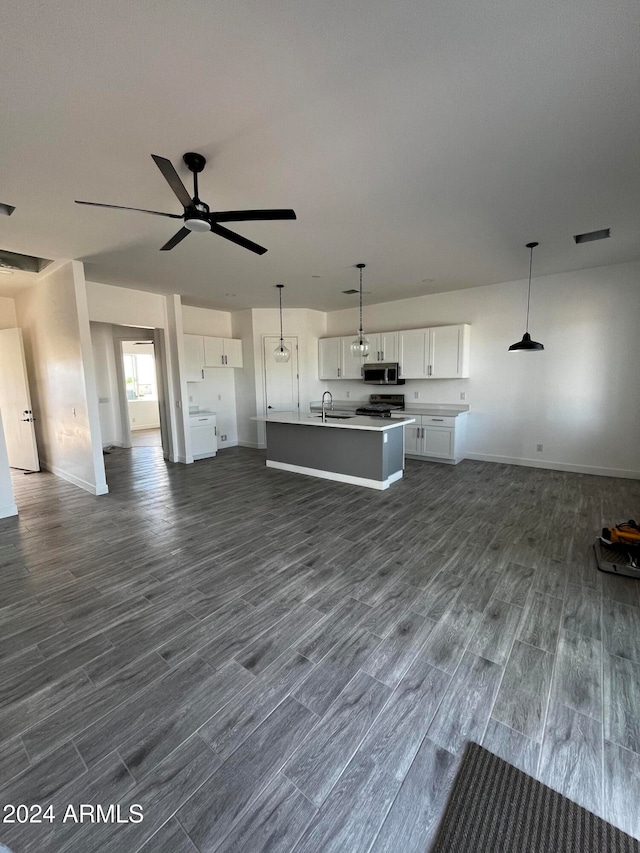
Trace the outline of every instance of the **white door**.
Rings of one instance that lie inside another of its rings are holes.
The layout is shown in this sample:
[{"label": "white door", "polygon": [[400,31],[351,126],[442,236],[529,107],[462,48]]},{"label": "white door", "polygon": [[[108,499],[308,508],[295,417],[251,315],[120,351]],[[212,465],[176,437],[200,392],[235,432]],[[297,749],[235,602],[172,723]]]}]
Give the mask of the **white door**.
[{"label": "white door", "polygon": [[224,342],[222,338],[204,336],[204,366],[209,367],[219,367],[224,366]]},{"label": "white door", "polygon": [[265,403],[267,415],[271,412],[286,412],[298,414],[299,408],[298,345],[297,337],[284,337],[285,346],[290,350],[291,356],[288,362],[284,363],[276,362],[273,354],[280,341],[279,336],[264,336],[263,341],[263,356],[265,387]]},{"label": "white door", "polygon": [[39,466],[32,409],[21,329],[16,328],[0,330],[0,407],[3,419],[9,463],[11,467],[32,471],[39,471]]},{"label": "white door", "polygon": [[423,454],[433,457],[453,458],[454,454],[454,430],[445,428],[437,428],[424,427]]}]

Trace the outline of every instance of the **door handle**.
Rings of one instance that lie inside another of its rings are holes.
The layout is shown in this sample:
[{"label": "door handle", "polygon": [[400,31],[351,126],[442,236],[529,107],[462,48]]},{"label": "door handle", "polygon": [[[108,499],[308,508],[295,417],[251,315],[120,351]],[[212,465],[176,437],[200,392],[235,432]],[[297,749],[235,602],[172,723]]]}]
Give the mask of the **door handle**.
[{"label": "door handle", "polygon": [[32,423],[35,422],[36,419],[33,417],[29,417],[21,419],[24,422]]}]

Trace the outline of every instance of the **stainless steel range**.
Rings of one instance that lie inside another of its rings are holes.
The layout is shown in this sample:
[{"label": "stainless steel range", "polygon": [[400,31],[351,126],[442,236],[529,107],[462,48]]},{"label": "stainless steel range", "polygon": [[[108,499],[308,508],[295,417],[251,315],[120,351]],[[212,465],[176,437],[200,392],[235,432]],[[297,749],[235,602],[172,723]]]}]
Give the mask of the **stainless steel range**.
[{"label": "stainless steel range", "polygon": [[404,395],[371,394],[369,404],[358,408],[355,415],[364,415],[372,417],[391,418],[391,411],[404,409],[405,401]]}]

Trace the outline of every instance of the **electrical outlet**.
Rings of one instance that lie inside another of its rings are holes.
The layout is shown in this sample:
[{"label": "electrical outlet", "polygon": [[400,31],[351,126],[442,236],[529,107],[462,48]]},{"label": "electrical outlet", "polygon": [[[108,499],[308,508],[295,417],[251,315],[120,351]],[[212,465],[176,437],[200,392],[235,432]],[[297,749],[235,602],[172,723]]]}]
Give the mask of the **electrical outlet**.
[{"label": "electrical outlet", "polygon": [[220,438],[221,442],[226,442],[227,440],[227,436],[225,435],[221,435]]},{"label": "electrical outlet", "polygon": [[351,392],[347,390],[346,393],[346,397],[349,398],[350,398],[351,394]]},{"label": "electrical outlet", "polygon": [[543,444],[538,443],[536,447],[537,452],[542,452],[543,450]]},{"label": "electrical outlet", "polygon": [[420,392],[418,391],[414,391],[414,398],[415,400],[419,400],[420,398]]},{"label": "electrical outlet", "polygon": [[462,401],[466,400],[466,392],[460,392],[460,400]]}]

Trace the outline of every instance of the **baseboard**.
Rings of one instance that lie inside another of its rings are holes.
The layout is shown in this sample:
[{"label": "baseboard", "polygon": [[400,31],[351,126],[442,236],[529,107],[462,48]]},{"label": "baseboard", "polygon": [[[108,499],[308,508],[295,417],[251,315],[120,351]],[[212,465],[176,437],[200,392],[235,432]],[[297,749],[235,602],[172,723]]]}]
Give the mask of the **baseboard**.
[{"label": "baseboard", "polygon": [[160,424],[159,422],[156,424],[152,424],[132,426],[130,428],[131,432],[151,429],[160,429]]},{"label": "baseboard", "polygon": [[237,441],[226,441],[228,442],[220,443],[218,446],[218,450],[222,450],[238,446],[239,442]]},{"label": "baseboard", "polygon": [[0,518],[5,518],[13,516],[18,515],[18,509],[16,503],[10,504],[0,507]]},{"label": "baseboard", "polygon": [[102,484],[97,486],[73,475],[43,460],[40,460],[41,467],[66,481],[96,496],[107,494],[109,491],[107,484]]},{"label": "baseboard", "polygon": [[242,441],[238,440],[237,445],[240,446],[255,449],[262,449],[266,448],[266,444],[262,444],[257,442],[252,442]]},{"label": "baseboard", "polygon": [[571,464],[524,458],[517,458],[488,454],[466,453],[466,459],[515,465],[574,473],[629,479],[640,479],[640,471]]}]

